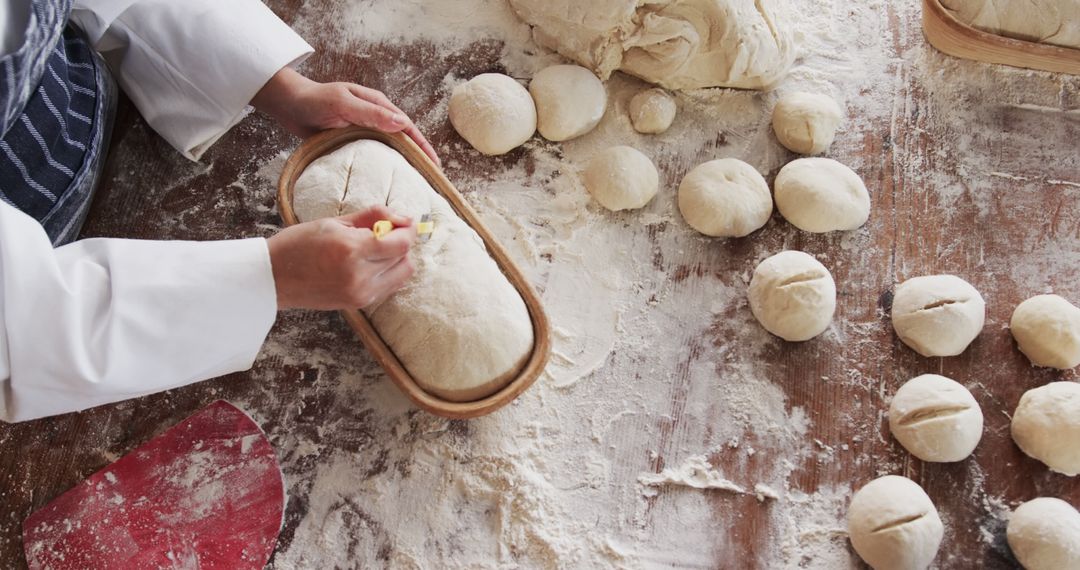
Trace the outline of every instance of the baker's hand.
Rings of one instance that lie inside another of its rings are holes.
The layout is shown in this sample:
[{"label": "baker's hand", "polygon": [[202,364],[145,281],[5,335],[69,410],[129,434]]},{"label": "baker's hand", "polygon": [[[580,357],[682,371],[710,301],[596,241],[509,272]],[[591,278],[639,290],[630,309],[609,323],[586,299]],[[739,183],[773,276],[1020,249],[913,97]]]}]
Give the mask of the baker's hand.
[{"label": "baker's hand", "polygon": [[[279,309],[300,308],[328,310],[365,308],[383,300],[402,287],[415,271],[408,251],[416,238],[416,228],[411,219],[397,215],[381,205],[358,213],[299,224],[285,229],[268,239],[268,243]],[[378,240],[370,228],[380,219],[390,220],[396,228]]]},{"label": "baker's hand", "polygon": [[343,82],[321,83],[311,80],[289,67],[285,67],[274,75],[252,100],[252,105],[273,117],[290,132],[302,138],[306,138],[322,130],[354,125],[372,128],[388,133],[403,132],[413,139],[436,164],[442,164],[433,148],[410,118],[389,100],[382,92],[356,84]]}]

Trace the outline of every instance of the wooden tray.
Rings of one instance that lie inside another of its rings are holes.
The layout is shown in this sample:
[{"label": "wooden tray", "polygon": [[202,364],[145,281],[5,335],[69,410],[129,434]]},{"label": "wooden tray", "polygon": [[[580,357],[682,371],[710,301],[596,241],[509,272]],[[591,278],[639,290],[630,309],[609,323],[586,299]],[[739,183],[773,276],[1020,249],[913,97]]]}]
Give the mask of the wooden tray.
[{"label": "wooden tray", "polygon": [[980,61],[1048,71],[1080,74],[1080,50],[1015,39],[978,30],[958,20],[937,0],[923,0],[923,28],[929,43],[944,53],[963,58]]},{"label": "wooden tray", "polygon": [[402,154],[450,204],[458,215],[481,237],[493,259],[524,300],[532,321],[534,337],[533,349],[519,372],[503,389],[485,398],[469,402],[451,402],[426,392],[419,386],[362,312],[358,310],[341,312],[362,342],[398,387],[419,407],[433,414],[454,419],[472,418],[490,413],[507,404],[531,386],[546,366],[550,353],[550,326],[539,299],[523,275],[469,205],[451,183],[410,138],[398,133],[390,134],[359,127],[348,127],[323,132],[308,139],[295,150],[286,163],[279,179],[278,192],[278,209],[287,227],[296,224],[298,220],[292,207],[294,184],[308,164],[350,142],[361,139],[371,139],[384,143]]}]

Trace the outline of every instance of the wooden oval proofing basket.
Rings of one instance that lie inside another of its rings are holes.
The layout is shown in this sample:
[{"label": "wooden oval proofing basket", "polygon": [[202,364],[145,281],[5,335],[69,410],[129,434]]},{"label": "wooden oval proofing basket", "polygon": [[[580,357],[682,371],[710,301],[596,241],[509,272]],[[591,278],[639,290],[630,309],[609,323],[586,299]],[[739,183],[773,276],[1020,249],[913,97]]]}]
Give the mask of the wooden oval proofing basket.
[{"label": "wooden oval proofing basket", "polygon": [[326,131],[308,139],[290,156],[280,176],[278,188],[278,208],[286,226],[299,223],[292,207],[295,182],[310,163],[350,142],[361,139],[371,139],[384,143],[397,151],[424,176],[434,189],[448,201],[455,211],[483,240],[489,253],[503,273],[523,298],[531,318],[534,336],[533,350],[520,370],[503,389],[485,398],[469,402],[452,402],[428,393],[421,388],[360,310],[340,311],[364,345],[400,389],[419,407],[433,414],[454,419],[472,418],[490,413],[507,404],[532,385],[546,365],[550,352],[550,326],[539,299],[523,275],[472,209],[438,167],[434,165],[414,142],[400,133],[390,134],[359,127],[349,127]]},{"label": "wooden oval proofing basket", "polygon": [[923,0],[923,25],[925,34],[929,42],[940,51],[958,57],[980,61],[1048,71],[1080,74],[1080,50],[1052,45],[1020,40],[978,30],[958,20],[937,0]]}]

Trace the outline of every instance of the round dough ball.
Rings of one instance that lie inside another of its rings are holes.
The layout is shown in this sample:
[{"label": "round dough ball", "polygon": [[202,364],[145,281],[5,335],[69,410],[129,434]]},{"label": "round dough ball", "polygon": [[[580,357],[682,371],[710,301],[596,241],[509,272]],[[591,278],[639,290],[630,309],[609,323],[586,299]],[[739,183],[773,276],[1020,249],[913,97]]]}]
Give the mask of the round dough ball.
[{"label": "round dough ball", "polygon": [[800,251],[783,251],[764,260],[755,269],[749,287],[749,299],[752,313],[762,326],[771,333],[788,341],[803,341],[808,340],[824,332],[830,324],[836,308],[836,290],[834,281],[828,269],[810,255]]},{"label": "round dough ball", "polygon": [[920,276],[907,280],[896,288],[891,315],[894,329],[902,341],[921,355],[929,357],[955,356],[963,352],[982,330],[985,319],[985,302],[977,290],[961,278],[950,275]]},{"label": "round dough ball", "polygon": [[1017,559],[1027,570],[1055,570],[1080,568],[1080,513],[1068,503],[1060,499],[1043,497],[1031,500],[1019,506],[1012,514],[1007,527],[1007,538],[1009,545]]},{"label": "round dough ball", "polygon": [[678,191],[678,206],[683,217],[692,228],[706,235],[717,237],[742,237],[764,226],[772,214],[772,197],[766,181],[752,166],[738,159],[728,158],[709,161],[694,168],[683,178]]},{"label": "round dough ball", "polygon": [[983,424],[983,415],[980,407],[972,395],[963,385],[943,376],[932,374],[925,374],[909,380],[898,390],[891,403],[888,415],[890,430],[895,438],[911,453],[923,461],[934,462],[950,462],[961,461],[970,455],[981,439]]},{"label": "round dough ball", "polygon": [[676,116],[677,108],[675,99],[665,90],[658,88],[654,88],[637,93],[630,101],[628,111],[633,127],[637,132],[645,134],[655,134],[662,133],[668,129]]},{"label": "round dough ball", "polygon": [[1012,417],[1011,430],[1013,439],[1024,453],[1044,463],[1053,471],[1072,476],[1080,474],[1080,382],[1058,381],[1024,392]]},{"label": "round dough ball", "polygon": [[537,122],[536,108],[527,90],[511,77],[494,73],[485,73],[477,76],[453,90],[449,104],[449,118],[456,131],[477,150],[486,155],[502,155],[521,145],[531,137],[536,130]]},{"label": "round dough ball", "polygon": [[867,484],[854,495],[848,510],[848,530],[853,547],[860,557],[875,570],[921,570],[929,567],[936,555],[943,536],[943,525],[934,504],[918,484],[904,477],[889,475],[877,479]]},{"label": "round dough ball", "polygon": [[651,160],[641,152],[629,146],[617,146],[605,150],[595,156],[588,165],[583,174],[585,187],[600,204],[609,210],[615,211],[642,208],[657,194],[659,183],[659,175]]},{"label": "round dough ball", "polygon": [[552,141],[563,141],[575,138],[585,134],[595,128],[602,118],[607,105],[607,94],[601,81],[588,69],[575,65],[555,65],[543,69],[534,76],[529,86],[529,90],[535,102],[538,120],[537,124],[540,134],[545,138]]},{"label": "round dough ball", "polygon": [[802,154],[819,154],[825,152],[833,142],[835,133],[843,118],[842,108],[828,95],[797,92],[782,97],[774,108],[772,120],[772,126],[779,142],[791,151]]},{"label": "round dough ball", "polygon": [[868,218],[870,209],[870,196],[861,178],[853,170],[834,160],[826,158],[802,158],[789,163],[780,170],[774,182],[776,206],[785,219],[804,231],[819,233],[834,231],[854,230],[862,226]]},{"label": "round dough ball", "polygon": [[1010,329],[1020,349],[1034,365],[1062,369],[1070,369],[1080,364],[1080,309],[1058,295],[1039,295],[1024,301],[1015,309],[1010,322]]}]

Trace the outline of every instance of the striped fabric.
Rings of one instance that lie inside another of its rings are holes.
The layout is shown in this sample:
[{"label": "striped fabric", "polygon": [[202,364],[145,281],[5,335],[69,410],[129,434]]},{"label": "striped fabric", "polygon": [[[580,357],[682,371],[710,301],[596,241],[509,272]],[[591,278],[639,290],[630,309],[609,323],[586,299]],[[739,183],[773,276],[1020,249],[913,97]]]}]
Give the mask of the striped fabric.
[{"label": "striped fabric", "polygon": [[0,142],[0,198],[41,222],[55,246],[73,240],[81,227],[104,159],[104,149],[116,92],[99,57],[76,28],[64,27],[71,0],[34,0],[26,45],[0,62],[0,90],[4,112],[4,130]]}]

